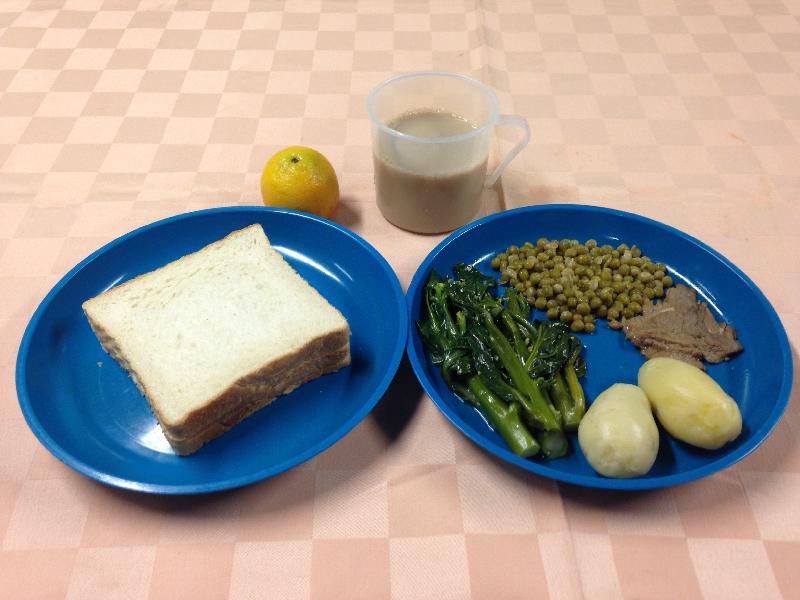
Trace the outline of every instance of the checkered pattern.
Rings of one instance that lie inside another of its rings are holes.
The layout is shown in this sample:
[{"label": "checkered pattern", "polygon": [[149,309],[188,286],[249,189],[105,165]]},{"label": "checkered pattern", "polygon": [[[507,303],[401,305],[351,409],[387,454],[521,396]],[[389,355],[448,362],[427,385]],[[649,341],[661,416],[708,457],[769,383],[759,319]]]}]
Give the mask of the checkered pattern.
[{"label": "checkered pattern", "polygon": [[[242,490],[196,498],[147,497],[110,490],[69,471],[37,443],[22,419],[14,392],[13,367],[20,334],[41,297],[73,264],[113,237],[162,217],[204,207],[259,203],[258,176],[265,158],[284,145],[304,143],[324,151],[339,173],[343,199],[335,219],[367,238],[391,261],[404,285],[439,237],[409,235],[384,222],[375,206],[365,97],[372,86],[397,72],[434,68],[472,74],[498,90],[504,111],[527,116],[534,139],[485,200],[485,212],[525,204],[563,201],[606,205],[645,214],[695,234],[727,255],[757,281],[778,309],[795,346],[800,338],[800,19],[798,0],[584,2],[567,0],[402,2],[189,0],[179,1],[76,0],[64,3],[5,0],[0,12],[0,598],[545,598],[791,598],[800,590],[800,421],[796,389],[786,416],[764,446],[738,466],[693,484],[657,492],[621,495],[561,486],[498,463],[458,435],[425,397],[406,364],[378,409],[334,448],[288,473]],[[495,162],[516,140],[514,131],[501,132],[493,151]]]}]

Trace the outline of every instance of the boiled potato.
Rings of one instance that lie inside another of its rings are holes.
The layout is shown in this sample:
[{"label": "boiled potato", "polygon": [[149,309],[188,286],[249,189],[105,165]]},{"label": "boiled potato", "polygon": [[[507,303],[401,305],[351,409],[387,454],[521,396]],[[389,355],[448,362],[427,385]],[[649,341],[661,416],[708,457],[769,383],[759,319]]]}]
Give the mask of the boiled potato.
[{"label": "boiled potato", "polygon": [[664,357],[649,359],[640,369],[638,375],[638,382],[650,401],[657,419],[666,430],[677,439],[704,449],[716,449],[733,440],[741,433],[742,417],[737,405],[710,376],[698,368],[678,360]]},{"label": "boiled potato", "polygon": [[579,425],[578,436],[580,447],[593,469],[602,475],[615,478],[629,478],[645,474],[650,470],[656,458],[659,446],[659,434],[648,399],[645,394],[638,386],[627,384],[614,384],[598,396],[591,405]]}]

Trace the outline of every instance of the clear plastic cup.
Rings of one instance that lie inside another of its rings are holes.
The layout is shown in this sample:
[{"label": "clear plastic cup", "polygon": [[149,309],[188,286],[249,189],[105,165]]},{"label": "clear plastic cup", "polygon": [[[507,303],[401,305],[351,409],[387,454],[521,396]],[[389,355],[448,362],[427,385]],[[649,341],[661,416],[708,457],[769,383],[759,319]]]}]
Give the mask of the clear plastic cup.
[{"label": "clear plastic cup", "polygon": [[[459,74],[443,72],[413,72],[389,79],[375,87],[368,96],[367,107],[371,121],[373,158],[377,203],[384,217],[400,228],[421,233],[439,233],[453,230],[471,221],[479,213],[484,186],[492,186],[509,163],[529,142],[530,134],[526,119],[517,115],[500,115],[497,95],[481,82]],[[495,126],[513,126],[522,129],[523,137],[487,178],[487,167],[492,131]]]}]

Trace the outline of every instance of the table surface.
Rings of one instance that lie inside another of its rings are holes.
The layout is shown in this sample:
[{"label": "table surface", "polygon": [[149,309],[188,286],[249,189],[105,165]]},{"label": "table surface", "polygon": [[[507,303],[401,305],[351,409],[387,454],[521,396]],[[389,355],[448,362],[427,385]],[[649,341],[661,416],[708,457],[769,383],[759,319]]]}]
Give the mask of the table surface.
[{"label": "table surface", "polygon": [[[647,493],[608,493],[556,484],[497,462],[458,434],[425,396],[405,362],[379,407],[335,447],[284,475],[240,490],[200,497],[157,497],[110,490],[73,472],[50,455],[30,433],[17,404],[13,372],[18,343],[31,314],[48,289],[79,260],[118,235],[160,218],[204,207],[260,204],[259,173],[267,157],[283,146],[303,143],[327,154],[339,174],[343,200],[333,219],[362,235],[388,259],[405,287],[422,258],[442,237],[409,235],[384,221],[375,207],[365,99],[371,87],[394,73],[435,68],[474,75],[498,91],[503,112],[525,115],[533,133],[531,143],[484,201],[484,213],[527,204],[566,202],[610,206],[650,216],[697,236],[726,255],[755,280],[776,307],[795,346],[800,339],[800,5],[794,1],[657,1],[411,2],[119,1],[4,1],[0,6],[0,595],[4,598],[590,598],[796,598],[800,587],[800,423],[796,388],[786,414],[762,448],[736,466],[696,483]],[[513,143],[513,133],[503,132],[492,152],[497,157]]]}]

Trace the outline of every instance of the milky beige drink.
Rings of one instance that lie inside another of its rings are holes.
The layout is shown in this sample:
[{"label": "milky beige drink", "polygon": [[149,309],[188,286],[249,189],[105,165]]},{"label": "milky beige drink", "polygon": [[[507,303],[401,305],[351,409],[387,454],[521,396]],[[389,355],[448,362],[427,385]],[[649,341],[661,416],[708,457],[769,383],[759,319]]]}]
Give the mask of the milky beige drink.
[{"label": "milky beige drink", "polygon": [[[370,125],[378,206],[384,217],[399,227],[423,233],[435,233],[453,230],[479,216],[483,189],[496,183],[507,165],[528,144],[530,133],[526,120],[520,115],[500,115],[498,98],[494,92],[479,81],[457,73],[424,71],[402,74],[378,84],[369,94],[366,102]],[[521,130],[523,137],[498,163],[490,175],[486,176],[486,165],[494,127],[514,127]]]},{"label": "milky beige drink", "polygon": [[[394,224],[405,229],[423,233],[435,233],[449,231],[466,223],[478,213],[486,174],[488,149],[480,137],[469,136],[462,142],[455,144],[428,143],[408,144],[398,143],[395,138],[386,136],[374,147],[373,156],[378,206],[385,217]],[[385,124],[393,130],[417,138],[450,138],[473,132],[477,126],[455,113],[430,109],[421,109],[403,113]]]}]

